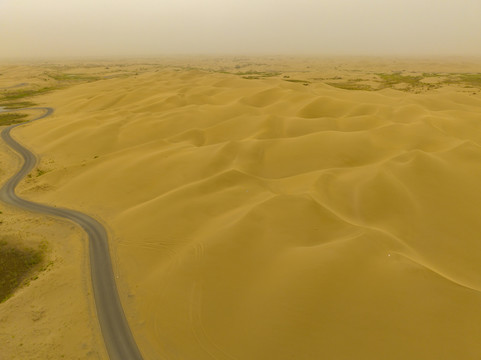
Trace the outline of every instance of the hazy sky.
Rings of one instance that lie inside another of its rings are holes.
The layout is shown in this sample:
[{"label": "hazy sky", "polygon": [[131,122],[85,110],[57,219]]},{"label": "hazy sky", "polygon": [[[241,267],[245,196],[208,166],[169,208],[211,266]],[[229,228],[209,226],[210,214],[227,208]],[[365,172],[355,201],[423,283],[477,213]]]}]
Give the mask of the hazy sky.
[{"label": "hazy sky", "polygon": [[0,0],[0,57],[89,56],[188,54],[336,54],[455,55],[481,55],[481,0],[134,0]]}]

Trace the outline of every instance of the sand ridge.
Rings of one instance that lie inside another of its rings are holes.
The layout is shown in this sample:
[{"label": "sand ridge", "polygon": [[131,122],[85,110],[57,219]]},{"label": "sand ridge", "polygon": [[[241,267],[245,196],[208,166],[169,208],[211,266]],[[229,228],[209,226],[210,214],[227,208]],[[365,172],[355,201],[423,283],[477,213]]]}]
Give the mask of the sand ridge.
[{"label": "sand ridge", "polygon": [[288,82],[282,75],[255,79],[199,69],[166,68],[151,69],[132,77],[105,80],[82,84],[42,97],[42,101],[57,109],[53,117],[17,130],[16,136],[42,156],[43,175],[25,183],[21,194],[33,200],[79,209],[106,220],[113,235],[112,249],[127,315],[145,358],[198,359],[314,359],[366,359],[374,357],[390,359],[476,358],[479,354],[481,272],[478,211],[481,200],[478,189],[481,178],[481,98],[476,91],[448,84],[432,91],[417,93],[387,89],[376,91],[349,91],[322,83]]}]

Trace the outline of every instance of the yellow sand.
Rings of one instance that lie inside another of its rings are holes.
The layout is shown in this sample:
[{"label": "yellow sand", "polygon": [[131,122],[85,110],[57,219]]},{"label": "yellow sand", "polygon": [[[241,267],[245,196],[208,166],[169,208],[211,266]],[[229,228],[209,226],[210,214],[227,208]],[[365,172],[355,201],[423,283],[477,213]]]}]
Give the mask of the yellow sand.
[{"label": "yellow sand", "polygon": [[[334,60],[314,70],[291,60],[277,76],[255,79],[212,71],[203,63],[195,69],[169,67],[164,63],[146,68],[135,76],[109,79],[77,85],[42,97],[41,103],[57,109],[51,117],[16,130],[14,135],[42,157],[41,169],[48,172],[25,182],[20,193],[32,200],[78,209],[101,219],[113,234],[111,247],[122,300],[136,339],[146,359],[286,360],[291,359],[478,359],[481,355],[481,97],[479,90],[453,85],[417,94],[389,89],[377,91],[348,91],[312,79],[324,74],[336,75]],[[365,60],[346,65],[341,77],[372,76],[391,67],[410,66],[412,71],[449,71],[449,65],[432,62],[393,64]],[[481,63],[468,62],[465,67],[451,63],[452,71],[479,70]],[[309,80],[308,86],[283,78]],[[274,68],[280,63],[278,58],[268,66]]]},{"label": "yellow sand", "polygon": [[[38,278],[16,292],[13,297],[0,304],[0,360],[85,359],[107,359],[95,313],[95,306],[92,299],[88,265],[86,237],[74,225],[46,217],[20,211],[12,207],[0,204],[1,240],[12,246],[37,248],[40,242],[48,241],[48,248],[45,254],[46,259],[42,266],[46,270],[31,275]],[[0,177],[2,182],[13,173],[20,163],[2,142],[0,148]]]}]

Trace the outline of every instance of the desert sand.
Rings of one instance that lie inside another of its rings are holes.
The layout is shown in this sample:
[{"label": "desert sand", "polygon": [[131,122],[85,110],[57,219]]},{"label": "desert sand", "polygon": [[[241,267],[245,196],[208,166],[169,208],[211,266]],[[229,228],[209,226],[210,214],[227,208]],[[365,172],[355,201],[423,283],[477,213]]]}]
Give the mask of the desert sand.
[{"label": "desert sand", "polygon": [[[34,201],[81,210],[103,221],[110,233],[114,269],[126,315],[145,359],[223,359],[227,360],[304,359],[478,359],[481,355],[481,222],[478,217],[481,206],[481,93],[475,75],[481,73],[480,59],[292,59],[278,58],[166,59],[156,61],[2,65],[1,88],[19,85],[36,89],[64,80],[65,86],[33,98],[36,103],[57,109],[51,117],[15,129],[14,136],[40,156],[39,170],[22,184],[19,194]],[[27,357],[40,343],[52,359],[63,351],[73,358],[105,358],[90,299],[85,239],[71,224],[27,215],[41,225],[29,225],[32,233],[39,227],[63,260],[0,306],[3,339],[35,322],[40,330],[25,333],[21,343]],[[6,216],[13,223],[11,231],[21,232],[27,221],[12,208]],[[26,318],[31,307],[47,309],[43,325]],[[15,157],[2,147],[2,168],[15,166]],[[63,312],[59,297],[47,297],[49,287],[76,311]],[[8,354],[14,354],[20,341],[9,339]],[[15,309],[25,315],[19,319],[11,318]],[[66,324],[70,332],[59,331],[57,324]]]},{"label": "desert sand", "polygon": [[[11,298],[0,304],[0,341],[1,345],[0,359],[92,359],[107,359],[95,314],[95,306],[92,301],[87,252],[86,236],[71,224],[59,220],[22,211],[0,203],[0,215],[2,231],[0,238],[10,246],[25,248],[36,248],[44,241],[48,244],[43,265],[44,270],[34,275],[35,280],[27,278],[28,284],[15,292]],[[2,182],[13,173],[19,164],[12,152],[1,142],[0,147],[0,178]]]}]

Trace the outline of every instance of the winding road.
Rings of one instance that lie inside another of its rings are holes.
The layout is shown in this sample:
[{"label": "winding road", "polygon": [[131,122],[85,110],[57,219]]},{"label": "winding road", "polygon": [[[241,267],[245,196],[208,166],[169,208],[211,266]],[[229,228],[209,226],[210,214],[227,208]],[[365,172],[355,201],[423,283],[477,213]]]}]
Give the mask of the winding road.
[{"label": "winding road", "polygon": [[[0,200],[4,202],[26,210],[67,219],[77,224],[87,233],[89,241],[89,254],[91,270],[91,278],[97,315],[104,341],[110,360],[142,360],[141,354],[133,337],[121,305],[112,268],[108,242],[108,236],[106,230],[98,221],[87,215],[74,210],[54,207],[28,201],[18,197],[15,193],[15,188],[24,177],[33,169],[37,162],[36,156],[11,137],[11,130],[26,123],[20,123],[5,128],[1,133],[1,137],[5,142],[9,146],[23,158],[24,162],[20,170],[6,182],[0,190]],[[52,114],[54,109],[46,107],[33,107],[13,110],[0,110],[0,112],[9,112],[23,110],[36,110],[43,111],[42,115],[30,121],[40,120]]]}]

